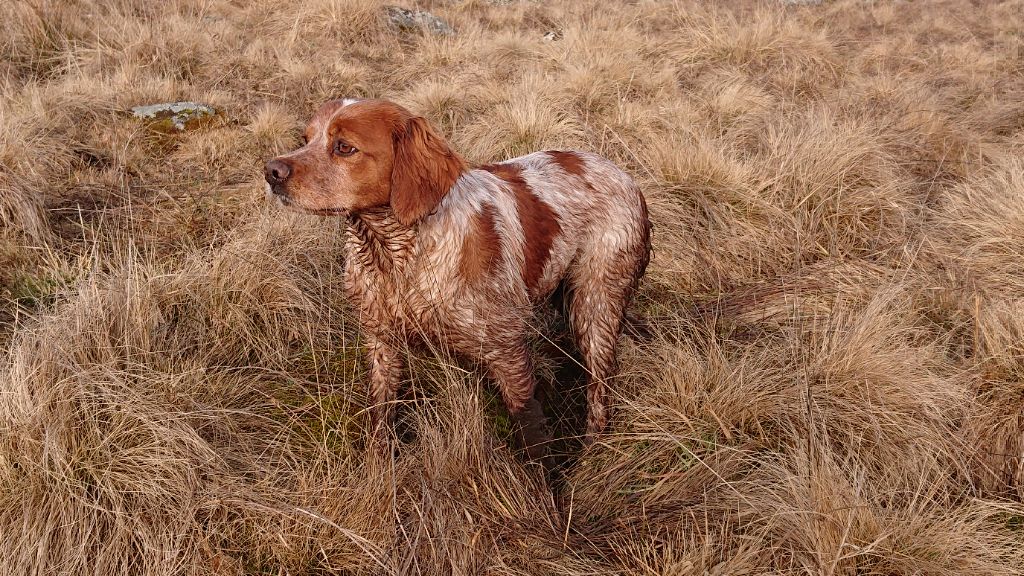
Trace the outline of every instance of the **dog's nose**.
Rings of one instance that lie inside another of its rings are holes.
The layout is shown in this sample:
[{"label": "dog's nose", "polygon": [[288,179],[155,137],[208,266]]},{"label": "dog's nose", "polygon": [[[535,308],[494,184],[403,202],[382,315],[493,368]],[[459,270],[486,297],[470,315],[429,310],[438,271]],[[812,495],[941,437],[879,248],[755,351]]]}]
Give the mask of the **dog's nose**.
[{"label": "dog's nose", "polygon": [[291,168],[286,162],[276,159],[267,162],[265,166],[265,178],[268,183],[272,185],[282,184],[287,180],[291,173]]}]

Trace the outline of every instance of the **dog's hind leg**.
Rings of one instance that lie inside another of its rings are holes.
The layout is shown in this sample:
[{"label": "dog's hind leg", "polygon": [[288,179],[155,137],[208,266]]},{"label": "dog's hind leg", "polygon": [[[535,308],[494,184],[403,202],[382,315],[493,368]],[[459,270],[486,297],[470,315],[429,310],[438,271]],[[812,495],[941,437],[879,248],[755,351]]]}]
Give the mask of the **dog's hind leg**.
[{"label": "dog's hind leg", "polygon": [[[622,330],[626,311],[639,278],[643,274],[648,258],[647,249],[623,250],[599,244],[581,256],[570,273],[570,323],[579,349],[588,370],[586,443],[592,442],[595,436],[605,428],[609,417],[607,409],[608,379],[616,372],[616,344]],[[637,238],[639,247],[644,245],[645,238]]]}]

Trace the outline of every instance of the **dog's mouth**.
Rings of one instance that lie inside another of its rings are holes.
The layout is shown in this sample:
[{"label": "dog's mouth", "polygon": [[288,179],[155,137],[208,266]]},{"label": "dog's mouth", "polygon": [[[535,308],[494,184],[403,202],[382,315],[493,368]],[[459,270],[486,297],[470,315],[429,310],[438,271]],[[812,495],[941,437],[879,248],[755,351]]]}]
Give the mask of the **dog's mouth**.
[{"label": "dog's mouth", "polygon": [[290,211],[306,214],[326,216],[339,216],[346,215],[350,212],[346,209],[334,208],[322,208],[316,209],[304,207],[296,203],[287,193],[282,185],[272,185],[268,184],[266,187],[266,192],[265,196],[268,201],[284,208]]},{"label": "dog's mouth", "polygon": [[309,209],[297,207],[293,208],[308,214],[312,214],[326,216],[343,216],[349,214],[349,211],[344,209]]},{"label": "dog's mouth", "polygon": [[265,186],[265,200],[269,203],[288,208],[293,208],[293,203],[281,185],[272,185],[268,183]]}]

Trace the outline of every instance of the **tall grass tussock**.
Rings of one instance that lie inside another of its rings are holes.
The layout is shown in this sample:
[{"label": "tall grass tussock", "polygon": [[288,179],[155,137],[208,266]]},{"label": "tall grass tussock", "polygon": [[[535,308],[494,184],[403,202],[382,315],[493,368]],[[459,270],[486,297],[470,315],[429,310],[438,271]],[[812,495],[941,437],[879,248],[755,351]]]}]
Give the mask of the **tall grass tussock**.
[{"label": "tall grass tussock", "polygon": [[[12,0],[0,7],[0,574],[222,574],[795,574],[1016,575],[1024,569],[1024,2],[838,0],[814,3],[659,1],[427,0],[406,5],[442,16],[457,32],[450,36],[396,29],[378,0],[169,0]],[[580,373],[557,318],[538,319],[537,369],[560,463],[554,470],[519,454],[505,413],[485,377],[443,350],[413,352],[393,456],[365,448],[366,367],[357,323],[342,292],[341,220],[284,213],[263,204],[262,163],[299,143],[302,125],[319,103],[337,96],[390,98],[425,116],[471,161],[486,163],[546,148],[577,148],[602,153],[629,171],[645,189],[654,222],[654,256],[631,312],[645,328],[623,336],[611,427],[592,446],[580,446]],[[157,130],[127,113],[132,106],[178,100],[200,101],[218,109],[216,118],[182,133]]]}]

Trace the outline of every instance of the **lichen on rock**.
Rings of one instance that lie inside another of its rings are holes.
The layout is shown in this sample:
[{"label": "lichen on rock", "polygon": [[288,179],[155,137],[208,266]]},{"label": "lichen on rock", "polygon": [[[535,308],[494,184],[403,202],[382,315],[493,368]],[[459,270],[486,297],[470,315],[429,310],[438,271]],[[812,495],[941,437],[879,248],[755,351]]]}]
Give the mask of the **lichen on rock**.
[{"label": "lichen on rock", "polygon": [[384,10],[392,25],[400,30],[409,31],[423,30],[434,34],[446,36],[454,35],[455,31],[452,26],[442,19],[428,12],[408,9],[397,6],[386,6]]},{"label": "lichen on rock", "polygon": [[152,121],[154,127],[170,131],[182,131],[193,127],[201,121],[213,117],[217,111],[212,107],[204,104],[188,101],[175,102],[138,106],[132,108],[133,117]]}]

